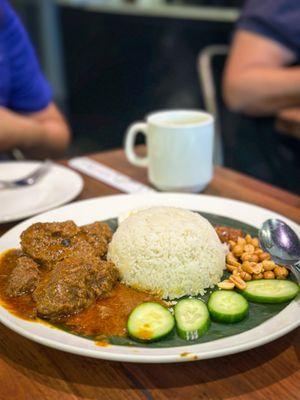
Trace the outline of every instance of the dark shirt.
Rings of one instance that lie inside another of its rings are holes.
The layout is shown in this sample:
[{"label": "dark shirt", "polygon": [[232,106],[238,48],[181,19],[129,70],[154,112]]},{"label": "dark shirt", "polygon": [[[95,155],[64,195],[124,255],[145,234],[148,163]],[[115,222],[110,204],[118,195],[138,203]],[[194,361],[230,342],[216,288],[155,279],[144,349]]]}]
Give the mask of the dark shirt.
[{"label": "dark shirt", "polygon": [[36,56],[27,34],[18,17],[7,1],[8,0],[0,0],[0,106],[5,107],[17,112],[22,112],[26,113],[39,111],[47,107],[50,102],[52,97],[50,88],[40,69]]},{"label": "dark shirt", "polygon": [[[241,115],[230,115],[228,131],[235,132],[227,144],[228,150],[225,142],[225,161],[226,165],[260,179],[294,192],[300,193],[300,141],[277,132],[274,125],[274,118],[252,118]],[[300,0],[247,0],[237,24],[237,29],[244,29],[271,39],[292,51],[296,56],[299,64],[300,56]]]},{"label": "dark shirt", "polygon": [[296,54],[298,59],[300,59],[300,0],[248,0],[237,23],[237,27],[256,33],[260,34],[277,42],[286,47]]}]

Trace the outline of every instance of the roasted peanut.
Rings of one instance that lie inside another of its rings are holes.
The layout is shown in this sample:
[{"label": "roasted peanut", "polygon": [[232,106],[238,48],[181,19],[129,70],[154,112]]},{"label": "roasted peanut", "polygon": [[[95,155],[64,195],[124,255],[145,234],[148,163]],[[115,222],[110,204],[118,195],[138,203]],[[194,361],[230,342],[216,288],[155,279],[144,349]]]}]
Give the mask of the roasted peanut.
[{"label": "roasted peanut", "polygon": [[224,290],[226,287],[231,288],[232,284],[241,289],[245,288],[245,282],[249,281],[252,279],[285,279],[288,275],[288,270],[284,267],[276,265],[274,261],[272,261],[269,253],[263,251],[259,246],[259,241],[257,237],[253,237],[248,234],[244,237],[238,237],[236,241],[231,240],[227,242],[231,251],[227,254],[226,259],[227,264],[226,265],[228,271],[232,274],[229,279],[222,282],[220,287],[224,284]]},{"label": "roasted peanut", "polygon": [[243,262],[248,261],[250,261],[250,259],[252,256],[251,254],[247,253],[243,253],[240,258],[241,258],[241,259]]},{"label": "roasted peanut", "polygon": [[232,250],[233,255],[237,257],[239,257],[243,254],[244,248],[242,245],[237,244]]},{"label": "roasted peanut", "polygon": [[255,248],[252,244],[248,244],[244,246],[244,250],[246,253],[253,254],[255,250]]},{"label": "roasted peanut", "polygon": [[244,290],[246,287],[247,286],[244,280],[239,277],[240,276],[231,275],[229,278],[230,281],[234,283],[236,287],[242,290]]},{"label": "roasted peanut", "polygon": [[270,260],[266,260],[262,261],[262,263],[263,266],[265,271],[272,271],[275,267],[276,265],[274,261]]},{"label": "roasted peanut", "polygon": [[252,244],[252,239],[251,235],[247,234],[245,237],[245,240],[247,244]]},{"label": "roasted peanut", "polygon": [[264,252],[260,254],[259,253],[259,257],[260,261],[269,260],[271,259],[269,258],[271,258],[269,253]]},{"label": "roasted peanut", "polygon": [[254,268],[257,264],[253,262],[248,261],[244,261],[242,265],[242,269],[246,272],[250,274],[253,274],[254,272]]},{"label": "roasted peanut", "polygon": [[232,266],[238,267],[240,264],[235,257],[230,251],[226,256],[226,257],[227,264],[234,265]]},{"label": "roasted peanut", "polygon": [[263,274],[263,278],[266,279],[275,279],[275,275],[273,271],[269,270],[265,271]]},{"label": "roasted peanut", "polygon": [[255,262],[259,262],[259,258],[258,255],[254,254],[252,254],[251,257],[250,261]]},{"label": "roasted peanut", "polygon": [[248,273],[244,271],[243,270],[240,274],[240,277],[245,281],[250,281],[252,279],[251,274]]},{"label": "roasted peanut", "polygon": [[237,243],[238,245],[245,246],[246,245],[246,241],[245,238],[239,237],[238,236]]},{"label": "roasted peanut", "polygon": [[234,289],[235,285],[234,283],[229,280],[225,280],[221,282],[220,282],[217,284],[220,289],[229,290],[230,290]]},{"label": "roasted peanut", "polygon": [[253,273],[255,274],[259,274],[263,272],[263,267],[262,263],[258,263],[252,267]]},{"label": "roasted peanut", "polygon": [[244,263],[244,261],[257,262],[259,261],[259,259],[258,255],[254,254],[247,253],[243,253],[241,257],[241,259]]},{"label": "roasted peanut", "polygon": [[260,274],[254,274],[252,275],[252,279],[257,280],[263,279],[263,273],[258,273]]},{"label": "roasted peanut", "polygon": [[234,275],[240,276],[239,275],[241,274],[242,270],[242,268],[241,267],[237,267],[236,269],[235,267],[232,273]]},{"label": "roasted peanut", "polygon": [[236,244],[237,243],[231,240],[230,239],[228,243],[229,243],[230,250],[232,250],[235,246]]},{"label": "roasted peanut", "polygon": [[254,254],[258,255],[258,256],[263,253],[263,250],[260,248],[256,248]]},{"label": "roasted peanut", "polygon": [[226,267],[229,272],[233,272],[234,270],[234,269],[238,268],[230,264],[226,264]]},{"label": "roasted peanut", "polygon": [[274,273],[277,279],[286,279],[288,275],[289,272],[288,271],[285,267],[277,266],[273,269]]}]

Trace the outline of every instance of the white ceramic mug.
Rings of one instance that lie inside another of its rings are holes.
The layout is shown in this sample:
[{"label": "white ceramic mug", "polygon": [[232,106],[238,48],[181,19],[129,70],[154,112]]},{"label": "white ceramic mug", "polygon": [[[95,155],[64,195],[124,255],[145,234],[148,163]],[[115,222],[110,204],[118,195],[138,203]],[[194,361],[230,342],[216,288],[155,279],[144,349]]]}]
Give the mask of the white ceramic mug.
[{"label": "white ceramic mug", "polygon": [[[128,159],[133,165],[141,167],[148,167],[148,174],[150,182],[157,188],[164,191],[174,191],[197,192],[201,191],[205,188],[212,178],[213,170],[213,152],[214,120],[212,116],[206,112],[189,110],[175,110],[173,111],[164,111],[153,113],[147,116],[146,122],[137,122],[130,126],[127,131],[125,141],[125,152]],[[136,155],[134,150],[135,138],[138,133],[142,133],[146,136],[147,152],[147,157],[142,158]]]}]

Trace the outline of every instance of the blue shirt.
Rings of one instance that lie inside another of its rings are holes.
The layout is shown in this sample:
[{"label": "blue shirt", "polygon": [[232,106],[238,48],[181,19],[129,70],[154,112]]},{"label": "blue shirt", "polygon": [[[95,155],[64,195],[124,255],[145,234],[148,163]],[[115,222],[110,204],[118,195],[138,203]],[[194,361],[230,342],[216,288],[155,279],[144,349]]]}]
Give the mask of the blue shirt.
[{"label": "blue shirt", "polygon": [[41,71],[34,51],[27,34],[18,17],[7,1],[8,0],[0,0],[0,105],[20,113],[27,113],[39,111],[47,107],[52,99],[51,90],[49,85]]},{"label": "blue shirt", "polygon": [[279,43],[289,49],[300,59],[300,0],[248,0],[243,10],[240,18],[237,24],[238,29],[240,28],[251,31],[271,39]]}]

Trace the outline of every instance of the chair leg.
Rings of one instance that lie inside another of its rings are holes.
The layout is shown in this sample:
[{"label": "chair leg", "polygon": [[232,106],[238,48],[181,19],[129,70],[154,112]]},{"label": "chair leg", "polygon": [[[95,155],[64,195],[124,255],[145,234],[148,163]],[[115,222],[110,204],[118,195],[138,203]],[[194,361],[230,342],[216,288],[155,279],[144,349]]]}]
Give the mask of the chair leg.
[{"label": "chair leg", "polygon": [[223,165],[224,158],[223,153],[222,136],[220,122],[220,115],[218,107],[217,97],[216,92],[215,82],[213,74],[212,63],[215,56],[228,55],[228,46],[224,45],[212,45],[207,47],[202,50],[198,57],[197,67],[200,84],[202,91],[206,110],[214,116],[215,120],[215,129],[214,152],[214,164],[219,165]]}]

